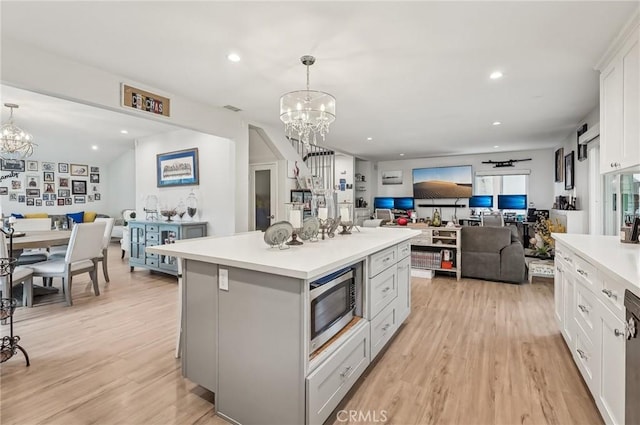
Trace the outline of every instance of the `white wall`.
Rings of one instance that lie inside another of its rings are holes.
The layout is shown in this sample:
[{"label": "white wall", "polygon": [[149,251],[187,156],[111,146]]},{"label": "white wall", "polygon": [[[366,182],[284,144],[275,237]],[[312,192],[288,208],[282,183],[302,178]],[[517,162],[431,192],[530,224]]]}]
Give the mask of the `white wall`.
[{"label": "white wall", "polygon": [[[482,162],[490,160],[497,161],[531,158],[531,161],[515,163],[515,167],[505,168],[501,170],[530,170],[528,201],[533,202],[538,209],[550,209],[553,203],[554,157],[552,149],[537,150],[513,152],[499,152],[486,154],[425,158],[378,162],[376,190],[375,196],[413,197],[412,176],[412,169],[418,168],[465,165],[471,165],[474,175],[478,170],[494,170],[492,164],[482,164]],[[382,171],[399,171],[403,171],[403,183],[399,185],[381,185],[381,175]],[[417,208],[418,217],[432,217],[433,208]],[[450,220],[454,214],[454,208],[442,208],[442,215],[444,220]],[[453,204],[456,200],[449,199],[445,200],[426,200],[418,203],[448,203]],[[457,218],[467,217],[469,213],[469,208],[459,209],[456,214]],[[460,200],[458,204],[466,204],[468,200]]]},{"label": "white wall", "polygon": [[[225,138],[233,142],[229,161],[233,166],[233,172],[222,180],[234,191],[234,203],[227,205],[227,215],[218,219],[236,224],[235,231],[245,231],[248,226],[248,123],[244,121],[241,115],[219,107],[214,107],[169,93],[162,93],[162,88],[145,87],[144,82],[138,82],[80,63],[69,60],[60,56],[10,38],[2,37],[1,83],[57,97],[154,120],[165,122],[178,126]],[[171,117],[167,118],[144,114],[120,106],[120,85],[124,82],[164,94],[171,98]],[[144,172],[145,167],[138,167],[137,173]]]},{"label": "white wall", "polygon": [[352,185],[352,189],[346,189],[343,191],[339,189],[336,189],[338,203],[346,201],[355,204],[353,184],[354,186],[355,162],[355,158],[349,155],[335,152],[335,185],[339,187],[341,178],[342,179],[346,180],[346,184]]},{"label": "white wall", "polygon": [[[169,207],[176,207],[180,199],[185,199],[193,189],[198,201],[198,221],[208,221],[208,235],[229,235],[234,233],[236,228],[232,212],[236,194],[234,186],[230,182],[235,172],[233,143],[227,139],[187,130],[179,130],[174,132],[138,139],[134,158],[137,165],[135,185],[137,194],[136,207],[138,217],[144,218],[144,198],[148,195],[157,195],[161,206],[164,202]],[[198,148],[199,164],[199,186],[183,186],[158,188],[156,178],[156,154],[163,153],[190,148]]]},{"label": "white wall", "polygon": [[113,217],[120,218],[122,210],[127,209],[135,209],[136,205],[136,189],[134,183],[136,179],[136,168],[135,151],[132,145],[132,148],[113,161],[107,168],[109,179],[106,183],[108,196],[108,214]]}]

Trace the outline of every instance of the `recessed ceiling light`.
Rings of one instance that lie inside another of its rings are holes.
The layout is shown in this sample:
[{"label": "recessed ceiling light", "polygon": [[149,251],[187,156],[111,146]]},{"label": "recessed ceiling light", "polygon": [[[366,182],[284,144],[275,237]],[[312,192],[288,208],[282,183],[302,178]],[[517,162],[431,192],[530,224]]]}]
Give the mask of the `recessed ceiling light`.
[{"label": "recessed ceiling light", "polygon": [[499,79],[503,77],[503,73],[499,71],[495,71],[490,74],[490,79]]},{"label": "recessed ceiling light", "polygon": [[400,156],[404,156],[405,154],[404,153],[400,153]]},{"label": "recessed ceiling light", "polygon": [[124,129],[120,131],[122,134],[128,134],[128,131]]},{"label": "recessed ceiling light", "polygon": [[229,55],[228,53],[227,59],[232,62],[238,62],[241,60],[240,56],[236,53],[230,53]]},{"label": "recessed ceiling light", "polygon": [[372,141],[372,137],[367,137],[368,142],[369,141]]},{"label": "recessed ceiling light", "polygon": [[98,146],[97,145],[93,145],[92,148],[94,150],[98,150]]},{"label": "recessed ceiling light", "polygon": [[501,125],[501,122],[499,121],[495,121],[491,124],[494,126],[498,126]]},{"label": "recessed ceiling light", "polygon": [[499,145],[495,145],[492,147],[496,148],[499,148]]}]

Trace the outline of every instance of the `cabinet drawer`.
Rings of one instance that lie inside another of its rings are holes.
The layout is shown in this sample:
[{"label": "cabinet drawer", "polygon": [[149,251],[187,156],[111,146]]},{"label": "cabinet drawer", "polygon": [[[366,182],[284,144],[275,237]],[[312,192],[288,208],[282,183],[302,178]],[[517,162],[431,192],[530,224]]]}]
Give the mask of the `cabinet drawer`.
[{"label": "cabinet drawer", "polygon": [[158,259],[156,258],[147,257],[145,260],[145,264],[149,266],[157,267],[158,265]]},{"label": "cabinet drawer", "polygon": [[387,249],[371,255],[369,258],[369,276],[373,277],[377,275],[384,270],[395,264],[397,261],[398,254],[397,253],[397,248],[395,245],[394,247]]},{"label": "cabinet drawer", "polygon": [[156,243],[159,239],[159,237],[158,233],[151,233],[147,232],[146,236],[146,240],[149,241],[156,241]]},{"label": "cabinet drawer", "polygon": [[153,258],[157,259],[158,258],[158,254],[154,253],[147,252],[145,251],[146,258]]},{"label": "cabinet drawer", "polygon": [[393,335],[398,326],[397,319],[397,307],[395,302],[394,304],[389,305],[376,317],[371,322],[371,359],[373,360]]},{"label": "cabinet drawer", "polygon": [[613,312],[615,316],[622,320],[625,320],[625,311],[624,300],[625,286],[613,278],[603,274],[601,277],[602,287],[599,292],[596,292],[599,298],[605,306],[609,308]]},{"label": "cabinet drawer", "polygon": [[599,375],[596,371],[598,364],[597,358],[593,343],[586,336],[579,327],[575,334],[575,345],[572,354],[581,373],[585,382],[588,386],[593,394],[597,394],[597,384],[596,380]]},{"label": "cabinet drawer", "polygon": [[146,231],[149,232],[156,232],[156,234],[159,230],[159,229],[158,225],[146,225]]},{"label": "cabinet drawer", "polygon": [[386,270],[370,280],[370,318],[374,318],[386,306],[397,297],[398,291],[398,281],[397,268],[395,266]]},{"label": "cabinet drawer", "polygon": [[591,264],[577,255],[573,255],[573,264],[576,275],[589,289],[595,292],[602,289],[599,282],[598,278],[598,274],[596,268]]},{"label": "cabinet drawer", "polygon": [[397,248],[398,250],[398,260],[401,260],[411,255],[411,243],[410,241],[406,241],[399,244]]},{"label": "cabinet drawer", "polygon": [[598,318],[597,302],[595,296],[583,283],[578,281],[575,288],[575,298],[574,314],[575,320],[578,326],[589,340],[592,343],[596,341],[595,328],[597,324]]},{"label": "cabinet drawer", "polygon": [[307,424],[322,424],[346,394],[369,364],[369,331],[369,323],[364,321],[365,325],[311,374],[306,378],[307,410]]}]

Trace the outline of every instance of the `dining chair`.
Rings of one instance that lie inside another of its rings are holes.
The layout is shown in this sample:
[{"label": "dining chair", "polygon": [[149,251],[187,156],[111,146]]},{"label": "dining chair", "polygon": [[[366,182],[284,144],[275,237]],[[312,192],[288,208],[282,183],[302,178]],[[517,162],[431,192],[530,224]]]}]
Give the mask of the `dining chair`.
[{"label": "dining chair", "polygon": [[111,235],[113,228],[115,220],[114,218],[96,218],[94,222],[97,223],[105,223],[105,229],[103,237],[102,246],[102,250],[101,255],[95,258],[94,261],[96,264],[96,268],[98,262],[102,262],[103,274],[106,282],[110,282],[107,268],[108,258],[108,249],[111,239]]},{"label": "dining chair", "polygon": [[72,285],[72,277],[79,274],[88,272],[92,280],[95,296],[100,295],[97,276],[97,270],[95,259],[101,255],[106,223],[102,222],[92,223],[88,223],[76,224],[72,231],[66,254],[64,259],[56,259],[31,265],[33,272],[33,276],[42,277],[44,282],[52,283],[53,278],[60,277],[62,280],[62,286],[65,293],[66,302],[68,306],[73,305],[71,293]]},{"label": "dining chair", "polygon": [[[28,267],[18,266],[14,268],[12,282],[14,287],[15,286],[21,283],[23,284],[22,299],[22,306],[32,307],[33,303],[33,283],[32,285],[33,270]],[[11,258],[8,252],[7,241],[4,233],[0,232],[0,258]],[[0,276],[0,287],[2,291],[2,297],[7,298],[8,291],[9,277],[7,274],[6,276]]]},{"label": "dining chair", "polygon": [[[51,231],[51,218],[26,218],[24,219],[18,219],[13,222],[13,227],[16,232],[45,231]],[[39,262],[47,261],[49,252],[45,249],[38,248],[34,249],[27,249],[23,251],[17,260],[17,265],[27,265]]]}]

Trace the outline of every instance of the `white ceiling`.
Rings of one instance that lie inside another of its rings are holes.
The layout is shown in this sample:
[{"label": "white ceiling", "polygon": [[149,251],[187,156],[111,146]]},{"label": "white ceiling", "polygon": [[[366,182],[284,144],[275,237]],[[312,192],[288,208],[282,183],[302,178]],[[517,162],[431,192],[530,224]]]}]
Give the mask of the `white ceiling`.
[{"label": "white ceiling", "polygon": [[[298,57],[313,53],[318,60],[311,70],[311,88],[332,93],[337,99],[337,117],[326,144],[361,157],[375,159],[399,159],[399,154],[416,157],[544,148],[555,146],[576,129],[578,122],[598,104],[598,74],[593,67],[637,6],[638,1],[500,2],[176,2],[2,2],[2,38],[11,37],[58,54],[142,82],[148,86],[220,107],[230,104],[240,108],[249,120],[279,128],[278,98],[286,92],[305,87],[305,70]],[[243,57],[240,63],[230,63],[225,56],[233,50]],[[505,77],[496,81],[487,78],[493,70],[501,70]],[[502,126],[492,126],[493,121],[502,121]]]}]

